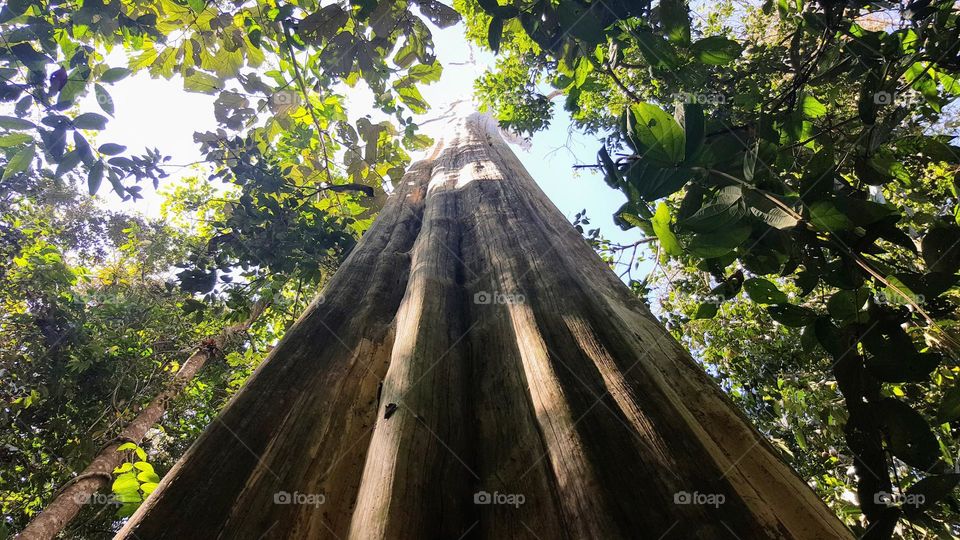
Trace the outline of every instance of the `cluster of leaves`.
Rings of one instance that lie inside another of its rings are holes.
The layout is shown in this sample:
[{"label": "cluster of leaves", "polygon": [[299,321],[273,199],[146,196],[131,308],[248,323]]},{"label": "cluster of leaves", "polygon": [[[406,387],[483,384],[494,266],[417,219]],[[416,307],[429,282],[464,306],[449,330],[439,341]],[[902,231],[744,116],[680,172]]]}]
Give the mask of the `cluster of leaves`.
[{"label": "cluster of leaves", "polygon": [[153,466],[147,460],[147,454],[145,450],[136,444],[128,442],[121,445],[117,448],[117,452],[127,452],[133,454],[137,459],[133,461],[126,461],[114,470],[116,477],[111,486],[111,491],[116,499],[115,503],[119,506],[117,516],[124,517],[131,515],[148,495],[157,488],[160,478],[156,473]]},{"label": "cluster of leaves", "polygon": [[[177,226],[194,218],[192,213],[172,214],[185,206],[168,205],[168,224],[99,208],[95,201],[47,170],[0,182],[0,245],[4,255],[0,269],[0,375],[0,399],[5,405],[0,411],[0,458],[5,464],[0,474],[0,532],[21,529],[71,477],[84,469],[98,452],[160,391],[202,339],[218,333],[225,326],[248,318],[253,301],[268,293],[270,306],[245,338],[249,345],[228,351],[225,360],[213,362],[168,406],[168,414],[140,447],[120,447],[138,457],[116,471],[112,498],[107,494],[93,498],[64,536],[83,538],[105,537],[118,526],[117,518],[132,512],[161,476],[175,462],[252,371],[316,291],[321,280],[309,281],[304,276],[276,288],[252,287],[241,297],[211,299],[199,320],[192,315],[196,301],[168,281],[175,264],[186,259],[193,246],[206,244],[210,235]],[[202,199],[198,182],[170,194]]]},{"label": "cluster of leaves", "polygon": [[164,283],[162,274],[183,255],[180,248],[181,235],[167,227],[132,216],[99,210],[93,201],[51,175],[35,175],[28,181],[1,181],[0,241],[5,253],[0,274],[0,328],[0,371],[3,375],[0,397],[6,405],[0,413],[0,446],[5,465],[0,476],[0,502],[5,526],[19,528],[65,480],[86,466],[95,454],[160,387],[172,366],[195,341],[222,322],[213,321],[210,326],[198,326],[184,318],[181,307],[186,296]]},{"label": "cluster of leaves", "polygon": [[[113,142],[91,147],[88,133],[106,128],[108,118],[97,112],[74,113],[81,97],[92,93],[103,113],[113,116],[115,107],[107,88],[133,73],[146,72],[155,77],[182,78],[185,90],[217,95],[215,117],[225,128],[254,136],[264,153],[269,149],[290,159],[289,165],[307,165],[323,173],[317,181],[363,183],[401,174],[408,159],[400,147],[421,148],[431,141],[418,133],[409,113],[424,113],[428,107],[417,86],[438,80],[442,69],[434,58],[431,32],[424,20],[444,28],[460,20],[456,11],[434,0],[372,2],[368,0],[322,6],[317,1],[273,2],[178,2],[167,0],[127,3],[116,0],[84,2],[81,8],[59,1],[24,0],[4,5],[0,14],[0,101],[13,103],[13,115],[0,117],[0,146],[7,159],[4,178],[30,172],[35,162],[51,164],[59,176],[73,171],[85,176],[91,193],[95,193],[106,178],[120,197],[140,198],[141,187],[125,180],[163,179],[165,159],[155,150],[140,156],[124,156],[125,148]],[[400,129],[367,122],[370,130],[359,129],[367,150],[346,122],[342,97],[336,94],[336,85],[353,86],[360,80],[366,81],[380,110],[395,117]],[[127,67],[109,66],[106,53],[118,45],[131,57]],[[334,175],[335,153],[346,152],[344,175]],[[272,66],[262,79],[257,67]],[[393,152],[376,153],[378,142]],[[415,4],[424,19],[410,11]]]},{"label": "cluster of leaves", "polygon": [[[611,128],[598,160],[609,184],[629,199],[614,218],[623,228],[638,227],[656,238],[663,262],[712,279],[706,299],[686,316],[708,320],[742,292],[779,325],[800,329],[807,368],[832,381],[844,403],[842,423],[856,478],[864,534],[888,538],[902,521],[932,531],[949,531],[946,506],[960,478],[954,468],[960,422],[957,315],[960,226],[957,203],[960,149],[928,128],[941,122],[944,107],[960,94],[955,78],[960,70],[960,17],[951,3],[919,1],[893,10],[875,3],[767,2],[740,15],[741,36],[734,36],[717,17],[695,26],[685,1],[675,0],[625,5],[577,0],[502,5],[484,0],[468,22],[476,39],[480,26],[488,30],[481,40],[510,56],[543,55],[526,75],[513,68],[487,75],[485,84],[510,80],[547,81],[566,96],[565,106],[587,129]],[[549,121],[518,115],[509,108],[499,118],[519,129],[535,130]],[[898,490],[925,496],[923,505],[890,505],[883,496]],[[895,23],[879,28],[869,19],[881,13],[894,14]],[[489,104],[521,102],[529,87]],[[818,354],[828,354],[830,363],[817,362]]]}]

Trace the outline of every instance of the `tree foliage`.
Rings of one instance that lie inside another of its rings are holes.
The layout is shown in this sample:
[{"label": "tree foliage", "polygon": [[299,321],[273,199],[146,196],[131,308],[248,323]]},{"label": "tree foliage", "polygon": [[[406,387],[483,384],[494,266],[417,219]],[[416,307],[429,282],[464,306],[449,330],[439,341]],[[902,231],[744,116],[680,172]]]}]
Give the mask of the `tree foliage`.
[{"label": "tree foliage", "polygon": [[[801,381],[828,385],[830,392],[817,391],[821,414],[801,416],[833,434],[823,444],[833,444],[840,425],[855,473],[865,535],[887,538],[898,525],[945,532],[953,514],[943,506],[956,486],[958,355],[956,313],[960,210],[956,203],[960,154],[943,128],[957,94],[959,16],[951,2],[920,2],[890,6],[875,3],[773,2],[737,11],[722,5],[702,19],[685,2],[629,3],[572,1],[503,4],[468,1],[470,36],[502,54],[496,69],[478,82],[478,89],[503,123],[531,132],[549,123],[542,89],[547,82],[565,96],[564,107],[583,128],[607,136],[597,161],[609,184],[628,198],[614,218],[623,228],[639,227],[657,239],[661,262],[691,277],[702,300],[697,306],[682,303],[674,290],[671,304],[705,352],[708,363],[723,350],[725,378],[743,384],[766,372],[761,388],[750,391],[754,400],[810,391],[778,377],[810,371]],[[778,365],[765,346],[731,348],[736,339],[747,339],[754,331],[796,353],[797,363]],[[890,493],[924,493],[923,505],[891,504]],[[723,324],[746,326],[743,330],[705,326],[721,312]],[[755,308],[724,308],[735,298],[748,298]],[[740,317],[777,322],[774,332]],[[773,426],[769,418],[757,417],[760,425]],[[827,405],[842,396],[844,407]],[[832,478],[846,479],[834,466]]]}]

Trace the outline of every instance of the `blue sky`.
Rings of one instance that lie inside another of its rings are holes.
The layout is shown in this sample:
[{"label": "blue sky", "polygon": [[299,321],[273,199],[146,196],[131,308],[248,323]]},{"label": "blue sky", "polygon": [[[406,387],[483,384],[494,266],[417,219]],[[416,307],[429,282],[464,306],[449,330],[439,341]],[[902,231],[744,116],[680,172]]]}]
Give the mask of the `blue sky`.
[{"label": "blue sky", "polygon": [[[152,79],[144,72],[114,85],[111,89],[117,115],[96,138],[103,142],[118,142],[137,154],[145,147],[158,148],[162,154],[171,156],[171,164],[189,164],[202,159],[192,138],[194,132],[216,129],[213,113],[214,96],[185,92],[179,75],[172,80]],[[572,165],[595,162],[600,143],[595,137],[585,136],[571,129],[568,116],[556,98],[556,115],[549,129],[534,135],[529,151],[513,146],[519,158],[549,197],[569,219],[585,208],[591,220],[590,227],[599,227],[604,236],[615,242],[632,243],[643,236],[639,230],[623,231],[612,222],[612,214],[625,200],[622,194],[609,188],[597,172],[585,169],[574,170]],[[432,110],[416,119],[422,121],[437,117],[459,100],[456,111],[466,113],[473,110],[473,81],[495,62],[492,53],[466,43],[462,26],[458,25],[444,30],[434,28],[435,52],[444,69],[440,82],[420,88]],[[383,116],[372,109],[371,95],[361,82],[354,90],[344,86],[342,90],[348,99],[348,113],[352,119],[367,113],[376,118]],[[160,199],[145,187],[145,199],[136,203],[136,210],[154,216],[159,214]],[[102,198],[108,206],[129,210],[133,203],[119,201],[112,193],[102,190]],[[173,168],[174,173],[168,181],[199,173],[194,167]],[[444,121],[426,123],[422,130],[433,136],[444,128]],[[90,95],[81,105],[81,111],[98,111],[98,105]],[[115,66],[124,63],[122,53],[111,54]]]}]

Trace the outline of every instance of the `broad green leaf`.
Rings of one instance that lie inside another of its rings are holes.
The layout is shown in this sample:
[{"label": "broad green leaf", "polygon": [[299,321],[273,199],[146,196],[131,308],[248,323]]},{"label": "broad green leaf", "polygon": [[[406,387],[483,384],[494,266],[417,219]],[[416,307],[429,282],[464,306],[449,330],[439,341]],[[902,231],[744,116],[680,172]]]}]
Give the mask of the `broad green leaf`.
[{"label": "broad green leaf", "polygon": [[224,84],[220,78],[198,70],[194,70],[191,74],[187,75],[184,79],[184,89],[188,91],[209,94],[215,94],[223,90]]},{"label": "broad green leaf", "polygon": [[72,120],[73,126],[78,129],[93,130],[103,130],[107,124],[107,118],[95,113],[82,113]]},{"label": "broad green leaf", "polygon": [[786,326],[800,328],[808,325],[812,323],[816,320],[816,313],[812,310],[805,307],[787,303],[781,303],[768,306],[767,310],[773,319]]},{"label": "broad green leaf", "polygon": [[694,256],[706,259],[719,257],[725,255],[738,247],[749,238],[752,229],[751,225],[740,225],[722,228],[714,232],[702,233],[695,234],[687,246],[689,253]]},{"label": "broad green leaf", "polygon": [[102,160],[98,160],[92,167],[91,165],[88,175],[88,189],[90,195],[95,195],[99,189],[103,179],[104,171],[104,163]]},{"label": "broad green leaf", "polygon": [[945,392],[941,401],[937,414],[937,422],[942,423],[951,422],[960,419],[960,384],[954,384],[953,387]]},{"label": "broad green leaf", "polygon": [[683,161],[685,154],[685,135],[683,130],[673,117],[654,104],[640,103],[632,106],[628,121],[633,136],[641,146],[640,151],[641,159],[650,159],[664,165],[674,165]]},{"label": "broad green leaf", "polygon": [[136,477],[136,474],[132,472],[126,472],[119,475],[114,481],[112,485],[112,491],[117,493],[134,492],[138,491],[140,485]]},{"label": "broad green leaf", "polygon": [[98,152],[107,155],[112,156],[117,155],[123,152],[126,148],[125,146],[113,143],[105,143],[98,148]]},{"label": "broad green leaf", "polygon": [[496,54],[499,52],[500,45],[503,29],[503,19],[495,16],[491,18],[488,28],[487,37],[488,44],[491,50]]},{"label": "broad green leaf", "polygon": [[785,304],[788,300],[786,294],[779,290],[775,284],[768,280],[761,278],[750,278],[745,281],[743,285],[744,289],[753,301],[760,304]]},{"label": "broad green leaf", "polygon": [[75,149],[67,153],[62,156],[55,172],[55,175],[59,177],[73,169],[81,160],[81,155],[79,151]]},{"label": "broad green leaf", "polygon": [[9,116],[0,116],[0,128],[16,130],[21,130],[32,129],[36,127],[34,123],[17,117]]},{"label": "broad green leaf", "polygon": [[635,35],[639,49],[645,60],[653,67],[666,70],[673,70],[680,67],[680,61],[672,45],[659,36],[648,31],[640,30]]},{"label": "broad green leaf", "polygon": [[801,103],[801,109],[805,117],[815,119],[826,115],[827,111],[826,107],[816,98],[810,95],[805,95]]},{"label": "broad green leaf", "polygon": [[838,291],[832,295],[827,304],[828,313],[838,321],[866,322],[867,318],[867,314],[863,311],[867,303],[869,297],[869,293],[864,287],[856,290],[842,290]]},{"label": "broad green leaf", "polygon": [[144,471],[138,474],[137,475],[137,480],[141,482],[152,483],[158,483],[160,480],[159,476],[151,470],[152,471]]},{"label": "broad green leaf", "polygon": [[661,0],[660,5],[660,18],[664,33],[670,41],[685,45],[690,44],[690,24],[688,8],[685,0]]},{"label": "broad green leaf", "polygon": [[128,68],[118,67],[108,69],[101,74],[99,80],[105,83],[115,83],[129,76],[133,72]]},{"label": "broad green leaf", "polygon": [[95,84],[95,97],[102,110],[111,115],[112,116],[115,111],[114,103],[111,97],[104,87],[99,84]]},{"label": "broad green leaf", "polygon": [[729,39],[722,36],[712,36],[696,41],[691,47],[691,51],[700,62],[711,65],[723,65],[731,62],[739,57],[742,51],[741,45],[735,41]]},{"label": "broad green leaf", "polygon": [[600,2],[585,4],[570,1],[560,3],[557,7],[557,16],[560,26],[573,36],[588,43],[592,46],[604,41],[604,21],[608,8]]},{"label": "broad green leaf", "polygon": [[677,109],[682,113],[680,123],[682,124],[685,138],[685,163],[692,163],[699,154],[704,142],[705,132],[705,119],[702,105],[697,103],[684,103],[681,109]]},{"label": "broad green leaf", "polygon": [[884,293],[887,301],[894,304],[905,305],[909,305],[915,303],[919,304],[924,302],[924,298],[913,291],[900,279],[894,275],[888,275],[885,279],[890,284],[884,287]]},{"label": "broad green leaf", "polygon": [[933,508],[942,500],[951,495],[960,481],[960,474],[954,473],[931,475],[918,481],[907,489],[905,495],[905,500],[917,503],[903,505],[903,511],[907,519],[915,519],[922,516],[926,510]]},{"label": "broad green leaf", "polygon": [[703,302],[698,305],[697,310],[694,316],[694,319],[710,319],[714,317],[717,313],[719,309],[718,304],[713,302]]},{"label": "broad green leaf", "polygon": [[925,419],[916,411],[904,402],[891,398],[884,398],[876,406],[877,418],[884,426],[890,451],[898,458],[908,464],[921,470],[928,470],[937,460],[940,454],[939,445],[935,436],[931,431]]},{"label": "broad green leaf", "polygon": [[670,256],[682,256],[683,250],[670,227],[671,219],[669,207],[664,203],[661,202],[657,207],[656,211],[652,219],[652,225],[661,247],[666,254]]},{"label": "broad green leaf", "polygon": [[818,229],[824,232],[832,232],[848,230],[854,228],[854,223],[837,206],[834,201],[820,201],[813,204],[810,209],[810,221]]},{"label": "broad green leaf", "polygon": [[6,180],[14,175],[28,170],[35,155],[35,146],[32,144],[28,144],[11,157],[8,162],[2,176],[2,180]]},{"label": "broad green leaf", "polygon": [[742,189],[738,186],[728,186],[721,189],[713,200],[705,204],[693,214],[687,218],[678,222],[683,228],[696,232],[708,233],[732,226],[738,222],[745,214],[742,196]]},{"label": "broad green leaf", "polygon": [[0,135],[0,147],[4,148],[23,145],[33,141],[33,139],[30,135],[22,133],[12,133],[8,134]]},{"label": "broad green leaf", "polygon": [[922,240],[921,249],[922,256],[928,270],[935,272],[956,273],[960,268],[960,227],[949,225],[936,225],[929,230]]}]

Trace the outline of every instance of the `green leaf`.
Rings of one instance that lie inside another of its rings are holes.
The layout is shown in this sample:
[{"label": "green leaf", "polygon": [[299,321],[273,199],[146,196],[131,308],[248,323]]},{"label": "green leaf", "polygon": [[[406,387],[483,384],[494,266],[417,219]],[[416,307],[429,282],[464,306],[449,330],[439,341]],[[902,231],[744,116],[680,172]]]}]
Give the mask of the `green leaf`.
[{"label": "green leaf", "polygon": [[903,506],[904,515],[909,519],[915,519],[922,516],[925,511],[933,507],[939,502],[949,496],[960,482],[960,474],[954,473],[927,476],[906,489],[905,500],[910,501],[916,501],[917,504]]},{"label": "green leaf", "polygon": [[685,229],[701,233],[707,233],[731,226],[737,223],[745,214],[742,195],[742,189],[738,186],[727,186],[719,190],[713,201],[705,204],[692,215],[677,223]]},{"label": "green leaf", "polygon": [[325,6],[301,20],[297,28],[297,33],[306,43],[319,44],[337,34],[349,19],[349,14],[339,5],[335,3]]},{"label": "green leaf", "polygon": [[805,117],[815,119],[826,115],[827,111],[826,107],[816,98],[809,95],[805,95],[801,103],[801,111]]},{"label": "green leaf", "polygon": [[32,129],[37,126],[33,123],[23,119],[11,116],[0,116],[0,128],[18,130]]},{"label": "green leaf", "polygon": [[98,148],[98,152],[107,155],[112,156],[117,155],[123,152],[126,148],[125,146],[113,143],[105,143]]},{"label": "green leaf", "polygon": [[712,36],[696,41],[691,47],[691,51],[700,62],[711,65],[723,65],[733,61],[739,57],[742,51],[741,45],[735,41],[729,39],[722,36]]},{"label": "green leaf", "polygon": [[960,268],[960,227],[949,225],[938,224],[930,229],[924,237],[921,244],[921,254],[928,270],[935,272],[956,273]]},{"label": "green leaf", "polygon": [[102,160],[98,160],[92,167],[91,165],[88,175],[88,186],[90,195],[95,195],[99,188],[102,182],[104,171],[104,163]]},{"label": "green leaf", "polygon": [[607,7],[599,2],[594,2],[590,4],[583,4],[579,2],[567,1],[559,4],[556,9],[559,25],[573,36],[588,43],[592,46],[604,41],[604,33],[605,27],[604,23]]},{"label": "green leaf", "polygon": [[960,384],[955,384],[952,388],[945,392],[940,404],[937,415],[937,423],[942,423],[951,422],[960,419]]},{"label": "green leaf", "polygon": [[[753,190],[747,190],[744,196],[750,214],[756,217],[771,227],[781,230],[793,228],[798,224],[798,220],[780,206],[776,204],[763,194]],[[773,197],[775,197],[789,207],[789,204],[773,194],[767,194]]]},{"label": "green leaf", "polygon": [[909,465],[925,471],[930,469],[937,461],[940,454],[938,441],[923,417],[906,403],[892,398],[885,398],[876,404],[877,418],[884,426],[890,451],[897,457]]},{"label": "green leaf", "polygon": [[690,44],[690,24],[688,8],[685,0],[661,0],[660,5],[660,18],[664,33],[670,41],[685,45]]},{"label": "green leaf", "polygon": [[750,278],[744,282],[743,287],[754,302],[761,304],[786,304],[788,301],[786,294],[779,290],[777,286],[769,280],[761,278]]},{"label": "green leaf", "polygon": [[645,60],[653,67],[665,70],[673,70],[680,67],[680,61],[672,45],[659,36],[648,31],[639,30],[635,35],[637,39],[639,49]]},{"label": "green leaf", "polygon": [[73,126],[78,129],[93,130],[103,130],[107,124],[107,118],[96,113],[83,113],[72,120]]},{"label": "green leaf", "polygon": [[719,257],[725,255],[738,247],[749,238],[752,229],[751,225],[730,226],[713,232],[696,234],[688,244],[688,252],[693,256],[706,259]]},{"label": "green leaf", "polygon": [[810,221],[815,227],[823,232],[831,232],[849,230],[853,228],[854,224],[837,206],[834,201],[828,200],[826,201],[819,201],[813,204],[810,209]]},{"label": "green leaf", "polygon": [[17,152],[14,156],[10,158],[2,175],[2,180],[6,180],[14,175],[28,170],[35,155],[35,145],[29,144]]},{"label": "green leaf", "polygon": [[788,327],[803,327],[813,323],[816,319],[816,312],[808,308],[787,303],[780,303],[768,307],[767,310],[773,319]]},{"label": "green leaf", "polygon": [[151,470],[142,472],[137,475],[137,480],[141,482],[154,483],[158,483],[160,480],[159,476]]},{"label": "green leaf", "polygon": [[856,322],[866,322],[868,316],[863,310],[867,303],[869,297],[869,293],[864,287],[856,290],[842,290],[838,291],[832,295],[827,304],[828,313],[834,318],[840,321],[845,322],[849,321]]},{"label": "green leaf", "polygon": [[661,247],[666,254],[670,256],[682,256],[683,250],[670,227],[671,219],[669,207],[664,203],[660,202],[652,219],[652,225]]},{"label": "green leaf", "polygon": [[111,84],[119,81],[125,78],[133,72],[129,69],[121,67],[107,69],[101,75],[99,80],[105,83]]},{"label": "green leaf", "polygon": [[102,110],[112,116],[115,111],[114,103],[111,97],[104,87],[99,84],[95,84],[95,97]]},{"label": "green leaf", "polygon": [[33,141],[33,139],[30,135],[21,133],[12,133],[10,134],[0,135],[0,147],[5,148],[22,145]]},{"label": "green leaf", "polygon": [[81,160],[81,155],[79,151],[75,149],[67,153],[62,156],[55,172],[55,175],[59,177],[73,169]]},{"label": "green leaf", "polygon": [[699,304],[696,312],[693,319],[710,319],[714,317],[717,313],[719,308],[718,304],[714,302],[705,302]]},{"label": "green leaf", "polygon": [[487,36],[489,47],[496,55],[499,51],[503,28],[503,19],[495,16],[491,18],[488,28]]},{"label": "green leaf", "polygon": [[916,293],[899,278],[895,275],[888,275],[885,279],[890,284],[884,287],[885,298],[889,303],[900,305],[910,305],[914,303],[919,304],[923,303],[925,299]]},{"label": "green leaf", "polygon": [[195,70],[184,78],[184,90],[191,92],[195,92],[209,94],[215,94],[223,90],[224,84],[219,78],[199,70]]},{"label": "green leaf", "polygon": [[425,16],[435,25],[440,28],[447,28],[456,24],[461,18],[458,12],[454,9],[436,0],[416,0],[421,12]]},{"label": "green leaf", "polygon": [[703,145],[705,134],[705,119],[702,105],[697,103],[684,103],[680,111],[682,111],[682,117],[679,122],[682,122],[685,139],[685,163],[692,163],[698,155]]},{"label": "green leaf", "polygon": [[119,475],[114,481],[112,485],[112,491],[117,493],[134,492],[139,491],[140,485],[136,477],[136,474],[132,472],[126,472]]},{"label": "green leaf", "polygon": [[684,160],[686,141],[684,131],[674,118],[657,106],[649,103],[640,103],[632,106],[628,118],[628,125],[632,135],[641,146],[638,150],[642,159],[650,159],[661,164],[669,166],[676,165]]}]

